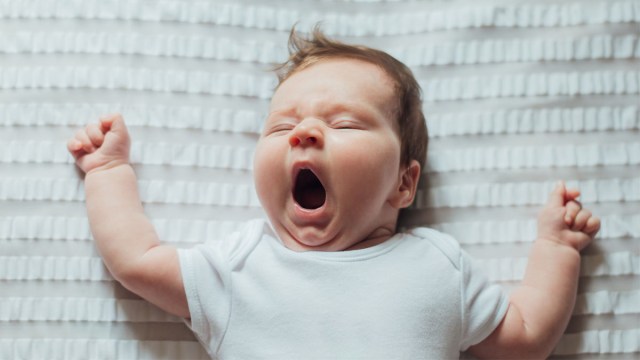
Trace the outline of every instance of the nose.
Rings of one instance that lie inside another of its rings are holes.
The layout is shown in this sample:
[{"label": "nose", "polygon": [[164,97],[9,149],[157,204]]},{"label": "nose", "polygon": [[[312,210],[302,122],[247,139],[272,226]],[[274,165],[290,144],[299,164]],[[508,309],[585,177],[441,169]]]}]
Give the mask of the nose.
[{"label": "nose", "polygon": [[324,141],[324,135],[322,131],[318,125],[312,124],[309,122],[300,122],[294,129],[291,134],[289,139],[289,143],[292,147],[301,146],[303,147],[312,146],[320,148],[323,147]]}]

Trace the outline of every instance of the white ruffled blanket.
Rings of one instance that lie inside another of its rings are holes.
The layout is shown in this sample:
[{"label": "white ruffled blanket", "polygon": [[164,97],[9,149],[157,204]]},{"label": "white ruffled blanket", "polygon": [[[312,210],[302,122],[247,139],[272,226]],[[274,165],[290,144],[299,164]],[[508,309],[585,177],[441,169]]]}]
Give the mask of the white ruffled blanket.
[{"label": "white ruffled blanket", "polygon": [[564,179],[583,190],[583,201],[604,221],[596,243],[585,251],[578,300],[571,323],[553,355],[558,358],[625,359],[640,357],[640,120],[638,105],[640,90],[640,0],[508,1],[477,2],[469,0],[435,1],[332,0],[320,2],[198,1],[88,0],[0,0],[0,291],[0,359],[146,359],[207,358],[203,350],[179,319],[169,316],[120,287],[109,275],[93,245],[85,213],[83,183],[64,144],[77,127],[108,113],[121,112],[132,130],[132,160],[138,174],[142,200],[162,239],[183,248],[236,230],[242,221],[263,215],[253,188],[252,161],[254,148],[276,80],[268,66],[287,57],[287,33],[295,22],[302,31],[321,21],[326,34],[386,50],[413,68],[424,90],[424,106],[431,138],[425,185],[405,220],[405,226],[427,225],[454,235],[488,272],[491,280],[512,287],[523,275],[528,248],[536,236],[535,215],[556,180]]}]

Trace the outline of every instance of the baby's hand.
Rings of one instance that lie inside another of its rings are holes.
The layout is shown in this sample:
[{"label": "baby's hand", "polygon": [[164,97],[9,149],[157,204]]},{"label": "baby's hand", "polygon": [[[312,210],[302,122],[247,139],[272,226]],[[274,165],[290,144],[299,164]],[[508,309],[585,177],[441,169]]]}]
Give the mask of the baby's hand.
[{"label": "baby's hand", "polygon": [[76,164],[83,172],[88,173],[92,171],[111,168],[123,164],[129,164],[130,139],[126,126],[122,117],[118,114],[101,118],[98,123],[89,124],[83,129],[78,131],[73,138],[69,139],[67,145],[68,150],[76,160]]},{"label": "baby's hand", "polygon": [[566,189],[564,182],[559,182],[556,187],[550,195],[546,205],[540,213],[538,219],[538,238],[550,240],[561,244],[570,246],[580,251],[589,245],[600,228],[600,219],[592,215],[590,211],[582,208],[581,204],[576,200],[581,193],[576,189]]}]

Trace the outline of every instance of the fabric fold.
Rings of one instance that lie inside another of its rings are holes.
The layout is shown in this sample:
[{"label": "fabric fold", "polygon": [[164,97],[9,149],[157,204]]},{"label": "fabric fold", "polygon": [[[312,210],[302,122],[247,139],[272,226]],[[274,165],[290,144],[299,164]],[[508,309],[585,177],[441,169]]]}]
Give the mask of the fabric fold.
[{"label": "fabric fold", "polygon": [[292,7],[243,4],[223,4],[200,1],[191,2],[175,1],[164,1],[151,7],[142,0],[115,0],[107,3],[92,0],[77,4],[70,3],[65,7],[43,0],[30,1],[16,1],[0,3],[0,18],[132,20],[150,22],[172,22],[220,25],[254,29],[288,31],[294,23],[299,22],[299,27],[307,29],[323,19],[323,29],[330,35],[355,36],[372,36],[401,35],[459,29],[470,29],[482,27],[515,28],[541,28],[626,23],[639,20],[640,12],[633,1],[603,1],[592,3],[573,3],[559,2],[532,4],[490,4],[427,10],[377,12],[378,8],[368,5],[369,10],[358,13],[347,11],[303,11]]},{"label": "fabric fold", "polygon": [[173,57],[245,62],[255,62],[265,64],[270,64],[282,61],[288,57],[286,45],[280,42],[269,41],[241,40],[225,37],[215,37],[198,35],[152,34],[117,32],[62,32],[58,31],[48,32],[34,32],[22,31],[17,34],[0,34],[0,52],[15,54],[24,53],[40,53],[44,54],[61,53],[101,54],[116,55],[139,55],[161,57]]},{"label": "fabric fold", "polygon": [[[456,222],[436,223],[430,224],[427,226],[451,235],[463,245],[490,244],[531,242],[535,240],[537,236],[537,223],[536,219],[526,220],[486,221]],[[597,241],[602,240],[628,237],[633,238],[640,238],[640,214],[615,214],[600,216],[601,227],[597,237]]]},{"label": "fabric fold", "polygon": [[573,315],[589,315],[593,314],[597,315],[604,314],[636,314],[640,313],[640,290],[634,290],[630,291],[601,291],[578,294],[574,310]]},{"label": "fabric fold", "polygon": [[236,96],[244,96],[261,99],[269,99],[277,83],[275,77],[264,75],[252,75],[244,73],[235,73],[213,72],[193,70],[136,68],[118,67],[89,66],[46,66],[24,67],[0,67],[0,89],[12,90],[25,89],[95,89],[163,92],[181,92],[191,94],[202,94]]},{"label": "fabric fold", "polygon": [[435,78],[428,81],[418,80],[424,92],[424,102],[431,103],[449,101],[508,98],[602,95],[634,95],[639,93],[640,71],[610,71],[601,71],[567,72],[553,73],[528,73],[472,76],[466,77]]},{"label": "fabric fold", "polygon": [[618,329],[606,330],[590,330],[578,333],[574,333],[564,334],[554,352],[554,355],[593,354],[612,354],[640,352],[640,328],[635,329],[617,330]]},{"label": "fabric fold", "polygon": [[66,149],[66,144],[61,142],[28,140],[26,141],[15,141],[4,142],[0,141],[0,163],[7,163],[73,163],[73,159]]},{"label": "fabric fold", "polygon": [[152,219],[152,222],[161,240],[165,241],[187,243],[201,243],[211,241],[221,241],[227,238],[231,234],[238,231],[243,228],[246,222],[241,221],[207,220],[168,219]]},{"label": "fabric fold", "polygon": [[[613,276],[626,275],[640,275],[640,256],[631,252],[623,251],[597,255],[586,255],[582,256],[581,271],[581,276],[586,277]],[[477,264],[486,271],[490,280],[496,282],[502,282],[519,281],[523,278],[527,262],[527,258],[492,258],[490,259],[476,259]]]},{"label": "fabric fold", "polygon": [[[285,44],[272,41],[240,40],[224,37],[219,38],[196,35],[190,36],[167,34],[111,33],[101,32],[56,32],[22,32],[11,36],[0,34],[0,52],[16,54],[25,53],[69,53],[149,56],[206,59],[225,61],[250,62],[269,64],[281,62],[289,56]],[[640,39],[634,34],[615,36],[604,33],[588,36],[560,38],[541,38],[495,39],[417,44],[390,48],[388,52],[409,66],[433,66],[544,61],[567,61],[635,58],[640,54],[638,50]]]},{"label": "fabric fold", "polygon": [[132,144],[131,153],[131,162],[141,164],[188,166],[251,171],[253,165],[253,150],[245,147],[201,144],[146,143],[145,143],[138,142]]},{"label": "fabric fold", "polygon": [[574,167],[615,166],[631,166],[640,164],[640,142],[634,143],[603,143],[526,146],[507,146],[497,147],[493,146],[460,148],[451,148],[447,150],[434,150],[429,153],[426,172],[431,173],[458,172],[463,171],[485,171],[497,169],[503,170],[508,169],[553,168]]},{"label": "fabric fold", "polygon": [[92,121],[96,121],[105,114],[118,113],[122,114],[128,126],[173,129],[194,129],[210,131],[259,134],[266,114],[253,110],[195,106],[177,106],[137,103],[130,104],[122,103],[68,103],[16,103],[0,104],[0,126],[83,126]]},{"label": "fabric fold", "polygon": [[539,38],[495,39],[429,43],[390,48],[389,52],[406,64],[412,66],[429,66],[468,65],[498,63],[523,63],[537,61],[555,61],[559,62],[568,61],[637,58],[640,39],[635,35],[612,36],[607,34],[580,37],[560,38]]},{"label": "fabric fold", "polygon": [[549,133],[598,132],[640,130],[640,112],[637,106],[603,106],[601,107],[575,107],[504,109],[493,111],[435,113],[427,117],[427,122],[430,137],[443,137],[471,135]]},{"label": "fabric fold", "polygon": [[[92,241],[88,218],[84,217],[44,216],[9,216],[0,218],[0,240],[57,240],[80,241]],[[155,218],[151,219],[161,241],[177,243],[199,243],[214,240],[221,240],[230,234],[240,229],[245,222],[241,221],[207,220],[175,219],[177,218],[168,219]]]},{"label": "fabric fold", "polygon": [[182,319],[171,315],[143,300],[104,298],[51,297],[0,297],[0,321],[64,321],[71,322],[75,321],[94,322],[162,322],[181,323]]},{"label": "fabric fold", "polygon": [[[544,204],[549,194],[555,186],[555,182],[523,182],[513,183],[497,183],[450,185],[433,187],[427,192],[418,190],[413,208],[418,209],[453,207],[498,207],[536,205]],[[640,178],[631,178],[627,179],[614,178],[574,181],[566,181],[567,187],[581,189],[581,201],[588,203],[619,202],[635,202],[640,201]]]},{"label": "fabric fold", "polygon": [[215,205],[220,206],[243,207],[258,207],[260,204],[254,188],[248,184],[207,183],[201,182],[175,181],[145,180],[138,181],[141,198],[143,202],[148,203],[189,204]]},{"label": "fabric fold", "polygon": [[137,359],[149,360],[158,358],[159,354],[168,359],[207,359],[207,355],[199,343],[195,341],[179,341],[165,340],[161,341],[139,340],[106,339],[82,338],[73,339],[53,338],[42,339],[38,338],[26,339],[0,338],[0,358],[17,360],[26,359]]},{"label": "fabric fold", "polygon": [[29,280],[68,281],[112,281],[113,279],[99,257],[67,257],[45,256],[0,256],[0,280],[18,280],[22,281]]},{"label": "fabric fold", "polygon": [[87,217],[48,216],[10,216],[8,217],[0,217],[0,239],[8,240],[13,239],[26,239],[31,240],[35,239],[44,240],[89,240],[92,238]]},{"label": "fabric fold", "polygon": [[[147,180],[138,180],[138,186],[142,203],[195,204],[240,207],[259,207],[259,201],[253,187],[249,184],[236,184],[203,182],[181,181]],[[56,201],[85,201],[84,183],[80,179],[60,178],[5,178],[0,180],[0,200],[39,201],[51,200]]]},{"label": "fabric fold", "polygon": [[[182,144],[134,142],[131,147],[131,164],[187,166],[250,171],[253,164],[253,150],[245,147],[199,144]],[[7,163],[74,163],[73,158],[68,154],[65,143],[60,142],[27,140],[29,141],[18,141],[0,142],[0,162]]]}]

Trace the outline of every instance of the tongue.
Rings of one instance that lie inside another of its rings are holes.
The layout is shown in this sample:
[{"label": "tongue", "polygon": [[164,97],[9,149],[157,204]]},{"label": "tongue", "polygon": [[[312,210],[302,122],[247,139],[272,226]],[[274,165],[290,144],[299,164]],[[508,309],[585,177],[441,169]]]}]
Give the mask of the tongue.
[{"label": "tongue", "polygon": [[326,199],[326,192],[323,186],[315,174],[309,170],[305,169],[300,171],[297,177],[294,192],[294,198],[299,205],[306,209],[316,209],[322,206]]}]

